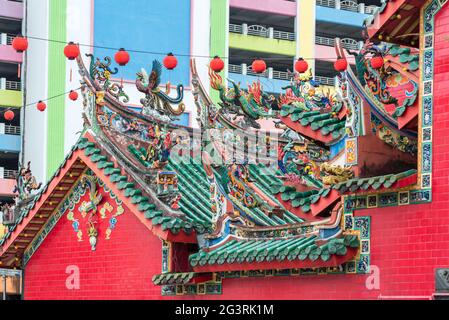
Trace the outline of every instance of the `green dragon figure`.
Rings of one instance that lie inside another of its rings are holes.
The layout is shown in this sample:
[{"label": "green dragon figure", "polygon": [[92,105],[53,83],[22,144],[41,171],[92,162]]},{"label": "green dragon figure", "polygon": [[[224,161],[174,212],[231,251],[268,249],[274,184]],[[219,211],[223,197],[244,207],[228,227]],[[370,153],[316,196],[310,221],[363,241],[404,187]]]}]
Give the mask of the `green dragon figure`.
[{"label": "green dragon figure", "polygon": [[223,85],[223,80],[219,74],[209,69],[211,87],[218,91],[219,91],[221,101],[220,106],[222,107],[221,112],[234,115],[234,119],[238,117],[243,117],[243,124],[247,127],[251,126],[257,129],[261,127],[257,122],[258,119],[272,117],[271,108],[276,99],[274,97],[263,92],[262,87],[259,81],[248,86],[248,90],[242,90],[238,84],[228,78],[228,81],[232,84],[232,88],[228,89]]}]

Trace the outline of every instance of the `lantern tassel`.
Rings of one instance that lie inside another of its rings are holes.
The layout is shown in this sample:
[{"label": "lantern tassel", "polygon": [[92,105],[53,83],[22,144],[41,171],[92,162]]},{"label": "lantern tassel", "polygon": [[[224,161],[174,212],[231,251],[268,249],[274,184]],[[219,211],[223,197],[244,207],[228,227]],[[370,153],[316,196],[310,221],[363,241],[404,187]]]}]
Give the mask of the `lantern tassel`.
[{"label": "lantern tassel", "polygon": [[70,69],[70,82],[72,82],[72,66]]},{"label": "lantern tassel", "polygon": [[18,67],[18,74],[17,75],[20,80],[21,76],[21,65],[19,62]]}]

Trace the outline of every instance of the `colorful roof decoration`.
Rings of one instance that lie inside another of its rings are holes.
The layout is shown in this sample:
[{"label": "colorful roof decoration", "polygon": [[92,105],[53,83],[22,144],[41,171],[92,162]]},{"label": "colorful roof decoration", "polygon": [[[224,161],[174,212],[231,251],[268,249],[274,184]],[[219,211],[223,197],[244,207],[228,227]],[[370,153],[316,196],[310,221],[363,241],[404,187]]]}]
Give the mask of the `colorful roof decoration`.
[{"label": "colorful roof decoration", "polygon": [[[149,231],[163,241],[163,247],[175,246],[176,250],[165,250],[162,273],[153,277],[153,283],[161,286],[184,285],[210,282],[219,272],[245,270],[279,270],[338,267],[347,264],[366,271],[368,265],[366,249],[369,233],[366,226],[343,207],[344,197],[349,194],[388,192],[410,188],[417,183],[417,171],[413,169],[403,172],[389,168],[390,161],[403,161],[408,169],[414,167],[409,158],[415,152],[413,118],[407,115],[407,123],[401,126],[399,122],[414,106],[418,90],[407,91],[405,99],[393,96],[394,79],[387,79],[386,73],[396,74],[393,63],[378,71],[370,67],[368,59],[374,53],[395,59],[394,63],[406,64],[411,75],[416,71],[417,53],[409,48],[394,46],[383,48],[368,44],[358,56],[357,75],[349,69],[339,75],[337,93],[325,92],[311,74],[292,74],[290,84],[278,98],[265,92],[259,80],[249,85],[246,90],[229,78],[229,88],[218,73],[209,68],[210,84],[219,94],[219,101],[213,102],[198,76],[195,61],[191,60],[192,90],[198,115],[199,130],[176,125],[173,121],[185,111],[183,86],[179,84],[173,94],[161,87],[161,63],[154,60],[149,75],[144,69],[136,75],[136,88],[143,96],[141,114],[127,108],[128,98],[123,86],[110,80],[116,70],[111,68],[111,58],[99,59],[87,54],[91,66],[86,68],[82,56],[77,58],[81,81],[85,127],[78,141],[49,182],[26,201],[19,202],[14,210],[16,218],[0,243],[0,261],[7,267],[22,267],[29,260],[61,216],[66,216],[78,231],[75,218],[67,213],[70,199],[79,197],[81,190],[87,200],[82,205],[83,213],[90,219],[95,217],[103,200],[99,189],[106,190],[121,204],[130,210]],[[277,135],[261,129],[260,119],[270,119],[282,133]],[[95,250],[98,234],[94,223],[90,221],[88,232],[90,247]],[[179,258],[185,260],[174,270],[169,263],[171,256],[183,251]],[[365,168],[374,151],[383,167]],[[366,150],[357,143],[374,142],[377,150]]]}]

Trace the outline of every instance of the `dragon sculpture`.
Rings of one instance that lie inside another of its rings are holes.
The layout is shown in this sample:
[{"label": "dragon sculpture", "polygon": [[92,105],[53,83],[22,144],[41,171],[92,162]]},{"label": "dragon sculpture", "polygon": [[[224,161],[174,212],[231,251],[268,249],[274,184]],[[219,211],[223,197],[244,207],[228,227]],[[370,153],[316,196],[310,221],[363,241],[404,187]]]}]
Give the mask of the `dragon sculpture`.
[{"label": "dragon sculpture", "polygon": [[[87,57],[90,58],[90,65],[89,72],[92,78],[96,80],[97,84],[106,92],[110,94],[118,100],[122,99],[122,102],[126,103],[129,102],[129,97],[123,90],[123,85],[117,83],[111,82],[111,76],[118,73],[118,68],[111,69],[110,65],[112,61],[110,57],[105,57],[103,61],[95,57],[91,54],[86,54]],[[105,96],[103,95],[100,100]]]},{"label": "dragon sculpture", "polygon": [[272,116],[271,110],[276,101],[275,97],[264,92],[259,81],[255,82],[249,86],[247,91],[241,89],[240,85],[229,79],[227,80],[232,84],[232,88],[226,88],[220,75],[209,68],[210,83],[212,88],[219,91],[221,112],[233,115],[235,119],[239,117],[243,118],[242,126],[247,127],[252,127],[258,129],[262,128],[256,121],[263,118],[268,118]]},{"label": "dragon sculpture", "polygon": [[14,193],[18,193],[18,200],[21,201],[28,200],[30,197],[32,191],[40,189],[42,183],[37,183],[35,178],[32,174],[30,167],[30,162],[25,166],[20,165],[19,173],[16,178],[17,183],[13,191]]},{"label": "dragon sculpture", "polygon": [[354,177],[354,175],[353,171],[349,168],[336,165],[331,165],[327,163],[323,163],[320,167],[321,178],[324,185],[333,185],[339,183],[344,182]]},{"label": "dragon sculpture", "polygon": [[[150,76],[143,67],[141,71],[137,73],[136,86],[139,91],[145,94],[145,98],[140,99],[143,106],[142,113],[148,115],[155,115],[154,111],[161,115],[168,116],[172,121],[174,116],[180,116],[185,110],[185,106],[182,101],[183,99],[183,85],[179,84],[177,87],[177,95],[174,99],[168,95],[170,86],[168,82],[166,93],[159,88],[161,82],[162,66],[158,60],[154,60]],[[171,104],[178,104],[178,108],[174,109]]]},{"label": "dragon sculpture", "polygon": [[300,75],[302,74],[295,74],[290,85],[281,88],[287,92],[280,95],[279,104],[281,106],[290,104],[304,111],[309,111],[326,108],[333,105],[336,101],[335,97],[329,91],[321,93],[317,92],[317,89],[320,85],[319,81],[314,81],[311,69],[308,74]]}]

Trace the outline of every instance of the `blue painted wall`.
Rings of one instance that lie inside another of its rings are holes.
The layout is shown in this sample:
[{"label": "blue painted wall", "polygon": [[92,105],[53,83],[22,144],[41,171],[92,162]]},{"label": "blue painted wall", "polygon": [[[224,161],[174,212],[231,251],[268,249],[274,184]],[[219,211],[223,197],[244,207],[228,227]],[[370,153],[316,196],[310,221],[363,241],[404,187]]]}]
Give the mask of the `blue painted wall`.
[{"label": "blue painted wall", "polygon": [[247,89],[248,85],[255,81],[259,79],[262,85],[265,92],[276,93],[284,93],[284,89],[283,91],[282,88],[290,84],[290,82],[285,80],[273,79],[269,79],[264,77],[260,77],[248,75],[244,75],[235,73],[229,73],[229,79],[241,84],[241,88]]},{"label": "blue painted wall", "polygon": [[362,27],[365,19],[369,16],[361,13],[342,10],[337,9],[320,6],[316,6],[316,20],[319,21],[352,26]]},{"label": "blue painted wall", "polygon": [[0,134],[0,151],[5,151],[14,153],[18,153],[20,152],[21,144],[21,137],[16,135],[12,135]]},{"label": "blue painted wall", "polygon": [[[162,60],[168,52],[173,52],[178,57],[178,67],[170,72],[163,68],[162,82],[169,80],[174,84],[180,83],[189,86],[189,56],[182,57],[178,54],[190,55],[190,0],[94,0],[94,41],[96,46],[100,46],[118,48],[122,47],[126,49],[140,50],[162,54],[131,53],[131,60],[127,67],[119,67],[119,74],[113,77],[129,79],[135,79],[136,73],[143,67],[150,73],[153,59]],[[100,57],[109,56],[113,57],[115,51],[111,50],[95,48],[94,55]]]}]

